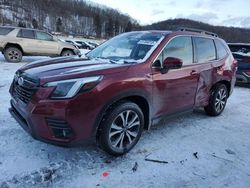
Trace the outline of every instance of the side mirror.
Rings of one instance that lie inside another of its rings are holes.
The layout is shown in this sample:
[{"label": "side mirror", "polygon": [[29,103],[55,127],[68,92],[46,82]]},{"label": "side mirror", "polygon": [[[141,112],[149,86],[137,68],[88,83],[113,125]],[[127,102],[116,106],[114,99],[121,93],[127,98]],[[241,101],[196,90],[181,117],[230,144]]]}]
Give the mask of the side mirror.
[{"label": "side mirror", "polygon": [[164,74],[168,72],[168,70],[173,69],[178,69],[182,67],[183,63],[184,62],[180,59],[172,57],[167,57],[163,62],[163,66],[161,70],[161,73]]}]

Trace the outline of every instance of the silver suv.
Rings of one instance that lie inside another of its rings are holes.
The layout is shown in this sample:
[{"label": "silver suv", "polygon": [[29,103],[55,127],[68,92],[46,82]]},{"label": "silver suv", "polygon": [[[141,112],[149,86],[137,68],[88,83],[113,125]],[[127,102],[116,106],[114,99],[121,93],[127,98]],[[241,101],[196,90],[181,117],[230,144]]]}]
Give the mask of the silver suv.
[{"label": "silver suv", "polygon": [[72,45],[58,40],[57,38],[46,32],[38,30],[14,27],[1,26],[0,29],[0,50],[4,55],[5,59],[9,62],[20,62],[23,56],[38,56],[36,55],[43,56],[60,56],[79,55],[80,53],[79,49]]}]

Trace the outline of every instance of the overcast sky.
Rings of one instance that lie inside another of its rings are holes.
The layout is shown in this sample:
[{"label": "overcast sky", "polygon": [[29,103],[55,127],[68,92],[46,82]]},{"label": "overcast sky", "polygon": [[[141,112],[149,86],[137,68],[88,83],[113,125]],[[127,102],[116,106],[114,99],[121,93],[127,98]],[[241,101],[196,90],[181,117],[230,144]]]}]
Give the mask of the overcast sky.
[{"label": "overcast sky", "polygon": [[172,18],[187,18],[204,22],[209,23],[214,25],[235,26],[246,27],[250,27],[250,0],[187,0],[183,1],[171,0],[91,0],[91,1],[111,7],[119,10],[120,12],[129,14],[132,17],[139,21],[143,25]]}]

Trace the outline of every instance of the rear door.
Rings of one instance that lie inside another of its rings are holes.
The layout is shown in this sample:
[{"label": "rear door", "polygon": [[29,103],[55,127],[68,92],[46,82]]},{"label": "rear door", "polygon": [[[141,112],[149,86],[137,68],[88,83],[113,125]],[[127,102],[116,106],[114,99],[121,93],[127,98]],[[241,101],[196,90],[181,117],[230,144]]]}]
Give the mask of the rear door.
[{"label": "rear door", "polygon": [[36,39],[38,43],[39,49],[39,53],[43,54],[54,55],[58,53],[58,42],[53,39],[53,36],[45,32],[39,31],[34,32],[36,33]]},{"label": "rear door", "polygon": [[[154,116],[157,117],[164,115],[171,114],[188,110],[192,109],[194,105],[197,87],[198,79],[199,75],[196,71],[195,66],[193,63],[193,46],[191,36],[179,36],[172,39],[165,47],[158,57],[154,62],[152,67],[153,77],[153,102],[155,111]],[[183,67],[179,69],[175,69],[169,70],[166,74],[162,74],[158,69],[162,66],[162,62],[168,57],[180,58],[183,62]],[[160,62],[160,64],[157,63]]]},{"label": "rear door", "polygon": [[37,51],[39,45],[36,39],[35,38],[35,32],[34,30],[24,29],[20,29],[17,35],[17,41],[21,46],[23,50],[26,54],[35,54]]},{"label": "rear door", "polygon": [[216,82],[216,78],[215,74],[217,74],[217,72],[222,66],[223,64],[224,63],[218,60],[217,61],[215,44],[213,39],[208,37],[193,37],[194,44],[195,50],[195,59],[196,69],[198,73],[199,71],[199,79],[197,91],[196,102],[195,101],[196,106],[202,106],[206,105],[209,99],[210,90],[214,82]]}]

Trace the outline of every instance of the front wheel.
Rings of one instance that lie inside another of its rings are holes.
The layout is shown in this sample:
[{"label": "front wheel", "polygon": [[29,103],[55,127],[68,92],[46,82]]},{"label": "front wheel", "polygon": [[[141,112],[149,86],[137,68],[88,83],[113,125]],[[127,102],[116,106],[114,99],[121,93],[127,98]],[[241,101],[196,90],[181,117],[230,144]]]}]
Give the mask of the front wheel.
[{"label": "front wheel", "polygon": [[212,91],[210,97],[208,106],[207,106],[204,108],[206,113],[211,116],[216,116],[220,115],[223,111],[226,105],[228,97],[229,96],[227,87],[223,84],[217,84]]},{"label": "front wheel", "polygon": [[71,50],[63,50],[63,53],[62,51],[61,56],[71,56],[75,55],[73,51]]},{"label": "front wheel", "polygon": [[105,116],[100,129],[99,144],[103,150],[112,155],[117,156],[125,154],[129,151],[136,145],[140,138],[143,130],[144,124],[144,117],[143,113],[139,107],[139,106],[134,103],[130,102],[122,102],[117,105],[108,111],[106,116]]}]

